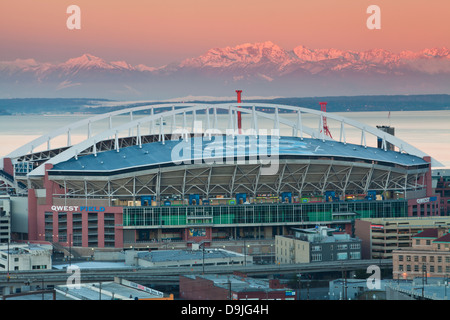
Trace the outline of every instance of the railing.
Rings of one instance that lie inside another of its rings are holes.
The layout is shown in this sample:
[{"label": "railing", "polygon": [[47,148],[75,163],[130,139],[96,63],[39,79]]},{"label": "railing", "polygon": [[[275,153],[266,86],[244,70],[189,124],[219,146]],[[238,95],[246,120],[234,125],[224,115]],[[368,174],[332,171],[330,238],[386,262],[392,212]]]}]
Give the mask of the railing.
[{"label": "railing", "polygon": [[12,176],[6,172],[2,170],[0,170],[0,177],[2,177],[5,179],[14,186],[16,185],[21,189],[23,190],[27,190],[27,186],[21,182],[17,182],[17,184],[13,176]]},{"label": "railing", "polygon": [[[242,244],[245,240],[245,244],[249,244],[257,242],[273,242],[274,237],[268,237],[256,239],[252,237],[253,238],[235,238],[229,239],[213,238],[210,243],[221,243],[230,242]],[[191,242],[181,239],[159,240],[155,239],[153,240],[138,240],[136,241],[124,240],[124,244],[130,245],[131,244],[151,244],[166,245],[171,243],[184,244],[190,243]]]}]

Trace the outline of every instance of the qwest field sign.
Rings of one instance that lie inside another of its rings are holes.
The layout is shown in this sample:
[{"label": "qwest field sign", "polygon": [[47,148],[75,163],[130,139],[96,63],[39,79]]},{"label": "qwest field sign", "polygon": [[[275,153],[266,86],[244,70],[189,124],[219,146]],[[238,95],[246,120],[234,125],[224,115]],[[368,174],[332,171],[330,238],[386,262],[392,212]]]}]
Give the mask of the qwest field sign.
[{"label": "qwest field sign", "polygon": [[53,205],[51,208],[51,210],[59,212],[103,212],[105,211],[105,207],[87,206],[61,206]]}]

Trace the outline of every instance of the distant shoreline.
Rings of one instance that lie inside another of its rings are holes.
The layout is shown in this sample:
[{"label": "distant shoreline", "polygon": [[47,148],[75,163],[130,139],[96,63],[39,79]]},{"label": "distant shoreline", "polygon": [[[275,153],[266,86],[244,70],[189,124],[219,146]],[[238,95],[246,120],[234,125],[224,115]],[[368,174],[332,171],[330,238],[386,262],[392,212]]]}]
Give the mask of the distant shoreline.
[{"label": "distant shoreline", "polygon": [[[266,103],[304,107],[312,109],[320,110],[319,101],[327,101],[327,112],[357,112],[380,111],[420,111],[443,110],[450,110],[450,94],[422,94],[420,95],[372,95],[348,96],[304,97],[253,99],[246,100],[243,96],[243,102]],[[29,115],[33,114],[37,115],[50,114],[48,115],[63,114],[96,114],[110,112],[124,108],[129,107],[163,103],[171,103],[167,101],[124,101],[122,104],[121,101],[104,99],[90,98],[12,98],[10,99],[0,99],[0,115],[17,115],[22,114]],[[220,100],[215,101],[195,100],[186,101],[184,102],[195,103],[218,103],[237,102],[234,100]],[[111,106],[112,101],[114,105]]]}]

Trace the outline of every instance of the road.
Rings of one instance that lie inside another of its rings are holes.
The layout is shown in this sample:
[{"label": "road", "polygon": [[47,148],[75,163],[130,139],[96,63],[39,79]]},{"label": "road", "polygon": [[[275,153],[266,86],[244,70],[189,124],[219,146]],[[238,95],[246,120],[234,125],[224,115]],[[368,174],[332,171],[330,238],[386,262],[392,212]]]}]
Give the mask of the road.
[{"label": "road", "polygon": [[231,274],[236,271],[244,273],[250,276],[257,276],[300,273],[308,273],[338,271],[366,270],[370,265],[375,265],[382,268],[392,268],[392,260],[354,260],[356,261],[328,262],[321,262],[302,264],[293,264],[232,266],[228,267],[220,266],[193,267],[189,267],[143,268],[134,268],[130,267],[124,268],[102,269],[77,269],[76,264],[72,265],[73,269],[65,270],[44,270],[22,271],[10,271],[8,280],[6,272],[0,272],[0,286],[6,286],[15,284],[34,283],[43,283],[46,285],[51,285],[66,284],[70,277],[78,273],[81,282],[96,282],[113,281],[115,277],[124,278],[128,280],[140,283],[178,284],[179,275],[190,274]]}]

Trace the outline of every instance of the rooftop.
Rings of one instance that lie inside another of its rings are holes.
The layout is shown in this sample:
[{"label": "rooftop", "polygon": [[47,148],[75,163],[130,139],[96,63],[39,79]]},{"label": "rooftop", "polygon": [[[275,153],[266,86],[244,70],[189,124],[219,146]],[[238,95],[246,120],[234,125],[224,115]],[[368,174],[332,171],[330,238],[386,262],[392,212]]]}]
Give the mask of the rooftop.
[{"label": "rooftop", "polygon": [[144,251],[137,252],[138,258],[154,262],[171,261],[177,261],[197,259],[203,259],[203,253],[205,259],[223,258],[234,257],[242,257],[242,254],[226,250],[220,249],[205,249],[204,254],[202,249],[198,250],[168,250]]},{"label": "rooftop", "polygon": [[450,233],[448,233],[440,237],[433,241],[436,242],[450,242]]},{"label": "rooftop", "polygon": [[357,238],[352,238],[349,234],[341,232],[336,232],[336,229],[322,226],[319,226],[315,228],[302,229],[298,228],[292,228],[295,232],[295,238],[311,242],[319,243],[318,242],[324,243],[341,242],[348,242],[355,241],[353,242],[361,241]]},{"label": "rooftop", "polygon": [[439,230],[436,228],[428,228],[430,229],[426,229],[413,236],[413,238],[434,238],[434,239],[438,238]]},{"label": "rooftop", "polygon": [[46,253],[51,254],[52,246],[50,245],[32,244],[14,243],[10,243],[9,246],[6,244],[2,244],[0,247],[0,251],[11,254],[31,254],[35,255],[44,254]]},{"label": "rooftop", "polygon": [[[212,136],[212,138],[203,137],[194,137],[187,142],[175,140],[168,140],[164,142],[156,142],[122,148],[118,151],[114,150],[106,151],[75,158],[56,164],[50,172],[51,174],[76,173],[87,173],[116,174],[124,171],[149,169],[163,165],[170,166],[183,162],[193,161],[201,157],[205,160],[222,159],[229,155],[244,156],[272,155],[270,147],[276,147],[273,152],[278,151],[279,158],[302,157],[327,157],[342,158],[348,161],[352,159],[356,160],[375,161],[407,166],[424,165],[428,163],[418,157],[389,150],[385,151],[380,149],[352,144],[345,144],[340,142],[307,138],[302,139],[298,137],[281,137],[275,141],[269,137],[263,140],[259,137],[254,142],[247,137],[243,148],[241,140],[235,138],[234,143],[229,136]],[[235,149],[230,151],[230,146]],[[174,163],[174,159],[180,162]],[[259,150],[262,145],[263,149]]]},{"label": "rooftop", "polygon": [[123,300],[148,299],[158,299],[164,296],[162,292],[137,284],[124,279],[115,278],[114,282],[92,283],[83,283],[78,286],[72,285],[62,285],[56,287],[58,293],[59,293],[76,300]]},{"label": "rooftop", "polygon": [[284,287],[278,288],[272,288],[269,280],[259,279],[248,277],[244,275],[243,276],[235,275],[221,275],[217,274],[211,275],[204,274],[206,275],[185,275],[183,276],[195,280],[198,278],[208,280],[214,283],[214,286],[223,288],[228,290],[231,287],[232,292],[242,292],[265,291],[274,291],[281,290],[283,291],[290,290]]}]

